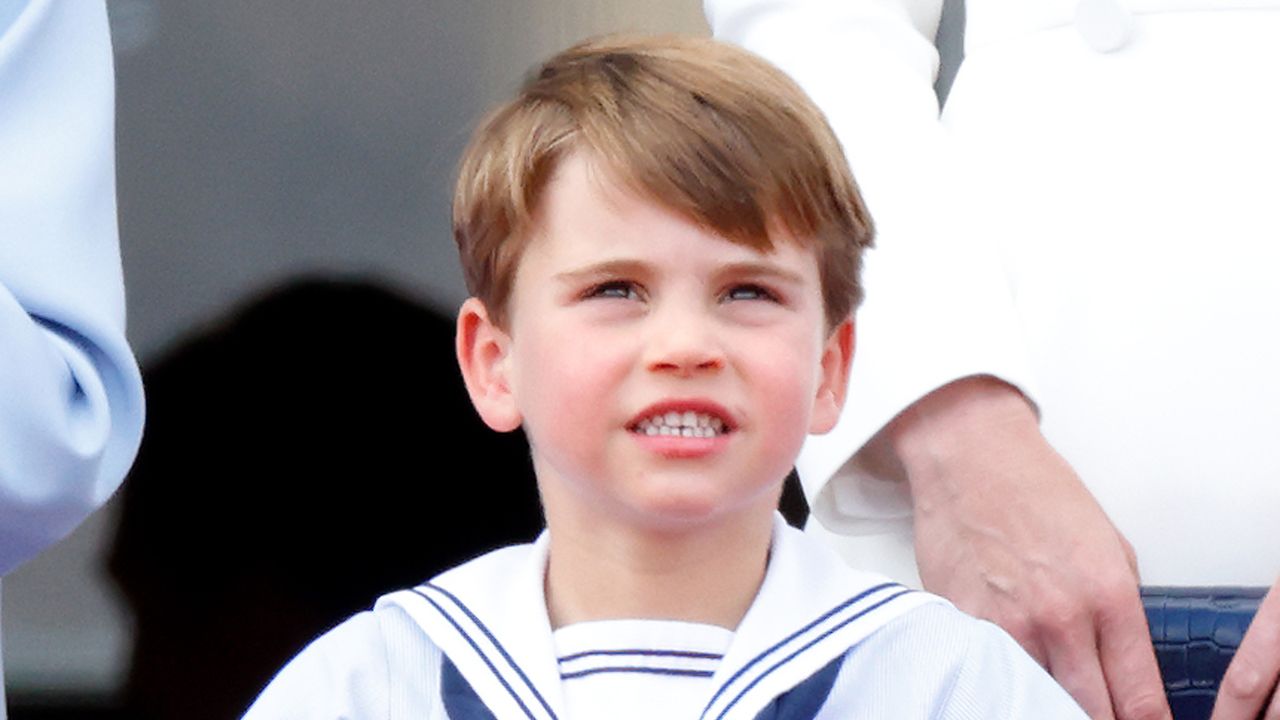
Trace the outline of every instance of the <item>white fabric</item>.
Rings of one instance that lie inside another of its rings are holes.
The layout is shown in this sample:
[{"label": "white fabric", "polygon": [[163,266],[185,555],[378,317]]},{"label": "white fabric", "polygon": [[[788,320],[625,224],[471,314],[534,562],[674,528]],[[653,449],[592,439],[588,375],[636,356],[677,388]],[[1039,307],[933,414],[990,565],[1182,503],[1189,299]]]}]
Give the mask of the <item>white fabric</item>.
[{"label": "white fabric", "polygon": [[1280,539],[1272,516],[1280,501],[1280,379],[1280,285],[1272,278],[1280,257],[1280,226],[1271,209],[1280,192],[1280,96],[1271,90],[1280,71],[1280,4],[1273,0],[1110,0],[1112,13],[1065,0],[967,0],[966,53],[940,121],[931,89],[938,60],[932,44],[942,0],[706,0],[713,32],[771,58],[800,81],[827,113],[845,148],[880,232],[866,266],[867,301],[861,312],[849,403],[836,431],[808,443],[797,465],[824,533],[850,562],[914,583],[909,492],[869,474],[853,453],[908,404],[949,380],[989,373],[1020,387],[1038,405],[1046,438],[1067,457],[1136,550],[1144,583],[1271,585],[1280,569]]},{"label": "white fabric", "polygon": [[[115,491],[137,451],[143,418],[142,382],[124,335],[124,300],[116,224],[114,160],[114,92],[111,50],[104,2],[85,0],[0,0],[0,574],[5,574],[64,536]],[[0,682],[0,718],[4,715],[3,688]]]},{"label": "white fabric", "polygon": [[716,689],[713,677],[733,639],[733,631],[712,625],[660,620],[616,620],[579,623],[555,630],[553,634],[566,718],[610,718],[614,720],[651,720],[655,718],[692,718],[698,715]]},{"label": "white fabric", "polygon": [[[842,705],[827,704],[818,718],[940,717],[990,720],[994,718],[1085,718],[1065,693],[1001,630],[963,615],[938,598],[903,588],[847,568],[831,552],[778,520],[766,580],[712,676],[713,693],[701,718],[754,719],[761,708],[835,659],[846,658],[836,684]],[[497,718],[578,718],[567,713],[542,590],[546,536],[535,545],[501,549],[446,573],[427,584],[381,598],[374,611],[360,614],[316,641],[286,666],[249,710],[245,718],[444,718],[437,686],[442,649]],[[396,658],[418,658],[410,673]],[[415,699],[396,705],[395,695]]]}]

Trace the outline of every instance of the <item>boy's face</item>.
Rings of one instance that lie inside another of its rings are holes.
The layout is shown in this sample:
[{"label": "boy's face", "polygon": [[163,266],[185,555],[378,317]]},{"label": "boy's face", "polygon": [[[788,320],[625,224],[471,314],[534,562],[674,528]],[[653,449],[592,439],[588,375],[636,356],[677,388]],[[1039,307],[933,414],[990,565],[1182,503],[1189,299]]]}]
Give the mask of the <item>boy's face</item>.
[{"label": "boy's face", "polygon": [[505,330],[492,325],[479,301],[469,300],[459,318],[459,357],[476,407],[491,426],[502,431],[524,424],[549,519],[563,513],[585,513],[584,517],[670,530],[776,504],[776,494],[808,432],[826,432],[835,423],[842,403],[852,344],[852,324],[847,319],[828,335],[814,252],[782,237],[768,254],[732,243],[648,201],[620,191],[581,154],[566,158],[543,198],[540,231],[524,251],[514,282]]}]

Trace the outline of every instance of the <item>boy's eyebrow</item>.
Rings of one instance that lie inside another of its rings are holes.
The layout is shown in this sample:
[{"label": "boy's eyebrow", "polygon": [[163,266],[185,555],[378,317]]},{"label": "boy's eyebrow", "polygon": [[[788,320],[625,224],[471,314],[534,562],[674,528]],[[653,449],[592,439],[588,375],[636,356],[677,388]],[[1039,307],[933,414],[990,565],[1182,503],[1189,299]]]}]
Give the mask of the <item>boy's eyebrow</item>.
[{"label": "boy's eyebrow", "polygon": [[614,259],[596,263],[580,268],[556,274],[553,278],[557,281],[568,284],[575,284],[579,282],[603,276],[622,275],[637,275],[648,271],[648,264],[642,261],[633,259]]},{"label": "boy's eyebrow", "polygon": [[770,263],[754,261],[743,261],[739,262],[727,263],[718,270],[717,275],[724,276],[739,276],[764,277],[788,284],[799,285],[805,282],[804,277],[800,274],[788,269]]},{"label": "boy's eyebrow", "polygon": [[[575,284],[604,276],[625,275],[636,276],[648,273],[651,269],[648,263],[633,259],[613,259],[556,274],[554,280],[567,284]],[[806,279],[800,274],[767,262],[751,261],[728,262],[718,267],[715,274],[717,278],[725,277],[742,276],[769,278],[779,282],[796,285],[803,284]]]}]

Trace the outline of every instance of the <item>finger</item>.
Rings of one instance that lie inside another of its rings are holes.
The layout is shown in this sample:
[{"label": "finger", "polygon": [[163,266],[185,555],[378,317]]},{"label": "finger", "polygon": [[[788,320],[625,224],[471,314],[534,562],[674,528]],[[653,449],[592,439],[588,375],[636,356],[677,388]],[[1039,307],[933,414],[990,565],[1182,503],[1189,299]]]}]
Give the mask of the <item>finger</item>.
[{"label": "finger", "polygon": [[1098,618],[1099,651],[1103,670],[1116,716],[1120,720],[1171,720],[1172,716],[1167,700],[1144,611],[1136,587],[1112,599],[1113,609],[1100,612]]},{"label": "finger", "polygon": [[1261,604],[1223,678],[1211,720],[1252,720],[1256,718],[1272,691],[1280,674],[1280,591],[1273,587]]},{"label": "finger", "polygon": [[1118,539],[1120,540],[1127,563],[1135,579],[1140,580],[1136,554],[1132,544],[1122,535],[1118,535]]},{"label": "finger", "polygon": [[1263,720],[1280,720],[1280,690],[1272,689],[1271,701],[1266,714]]},{"label": "finger", "polygon": [[1076,631],[1058,632],[1046,641],[1049,671],[1093,720],[1111,720],[1115,718],[1095,644],[1093,628],[1086,623],[1072,623],[1064,627],[1073,627]]}]

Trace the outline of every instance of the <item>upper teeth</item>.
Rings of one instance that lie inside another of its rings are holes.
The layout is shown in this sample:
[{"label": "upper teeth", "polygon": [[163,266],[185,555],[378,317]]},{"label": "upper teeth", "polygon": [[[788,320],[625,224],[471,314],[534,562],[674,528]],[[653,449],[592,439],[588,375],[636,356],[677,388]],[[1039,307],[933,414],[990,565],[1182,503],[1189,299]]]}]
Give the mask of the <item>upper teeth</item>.
[{"label": "upper teeth", "polygon": [[637,426],[638,431],[648,435],[664,435],[690,437],[713,437],[724,431],[724,423],[719,418],[709,414],[692,411],[671,411],[655,415],[641,421]]}]

